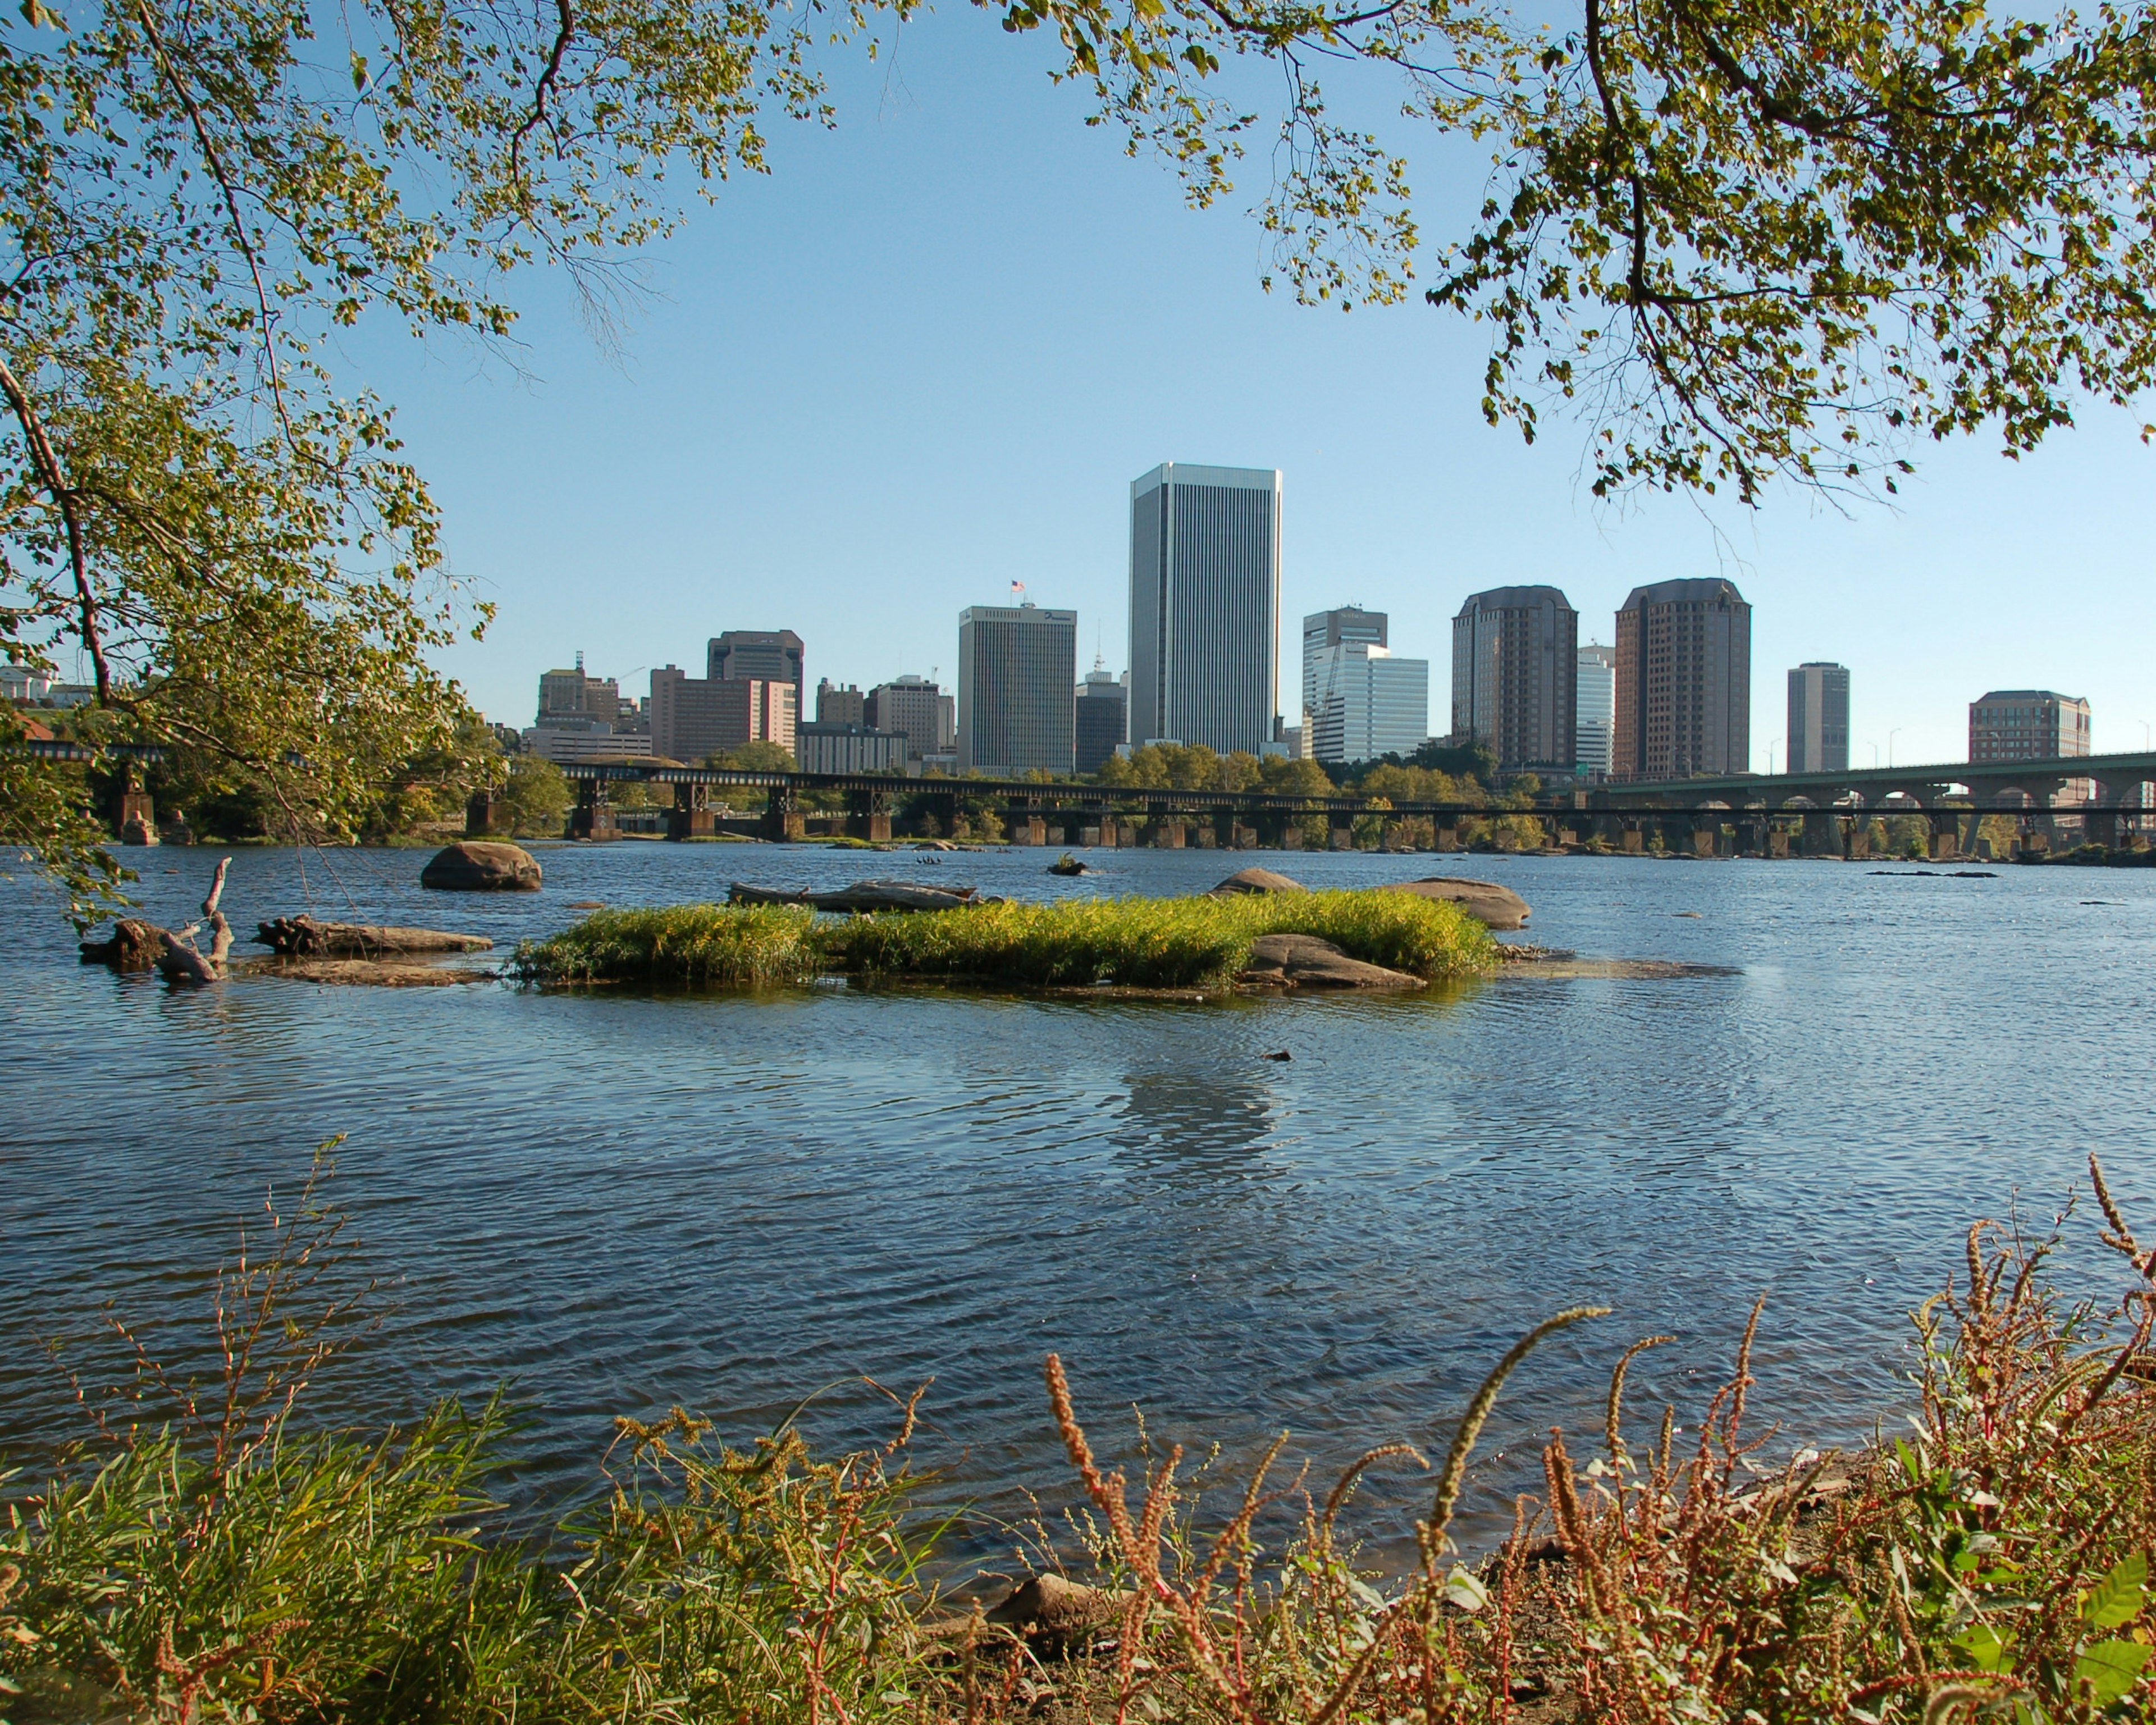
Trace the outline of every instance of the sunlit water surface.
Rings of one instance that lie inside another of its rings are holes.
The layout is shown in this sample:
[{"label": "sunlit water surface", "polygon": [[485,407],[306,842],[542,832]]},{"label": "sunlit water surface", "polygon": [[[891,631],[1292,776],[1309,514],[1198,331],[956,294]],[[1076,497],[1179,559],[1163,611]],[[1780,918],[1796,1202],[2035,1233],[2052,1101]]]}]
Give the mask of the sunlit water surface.
[{"label": "sunlit water surface", "polygon": [[[1037,850],[919,859],[783,846],[545,847],[542,893],[464,897],[420,891],[421,853],[238,854],[228,901],[241,922],[294,911],[477,930],[505,946],[573,921],[571,901],[655,904],[721,896],[727,880],[831,885],[880,870],[1019,896],[1196,891],[1245,860],[1284,866],[1312,885],[1363,886],[1445,870],[1503,880],[1532,901],[1533,938],[1588,955],[1697,960],[1733,973],[1673,981],[1499,979],[1438,997],[1175,1004],[824,988],[761,997],[541,993],[503,984],[391,991],[254,978],[192,993],[80,965],[48,896],[0,884],[5,1129],[0,1135],[0,1441],[20,1453],[72,1430],[66,1384],[33,1343],[92,1323],[102,1301],[145,1319],[201,1310],[207,1276],[270,1184],[290,1189],[318,1140],[344,1132],[335,1191],[383,1289],[384,1327],[316,1399],[321,1418],[377,1420],[506,1384],[531,1420],[520,1491],[552,1503],[589,1489],[614,1415],[687,1404],[745,1440],[816,1391],[808,1424],[834,1445],[886,1435],[891,1411],[864,1378],[902,1391],[931,1377],[924,1451],[977,1512],[959,1550],[993,1548],[994,1519],[1070,1497],[1040,1384],[1043,1355],[1060,1351],[1107,1448],[1125,1443],[1136,1404],[1159,1434],[1246,1455],[1283,1426],[1323,1476],[1375,1441],[1436,1443],[1486,1367],[1523,1327],[1563,1305],[1596,1301],[1618,1315],[1549,1344],[1502,1403],[1471,1494],[1474,1532],[1487,1537],[1550,1425],[1598,1429],[1607,1368],[1628,1338],[1661,1329],[1681,1338],[1633,1373],[1642,1420],[1673,1399],[1686,1420],[1722,1375],[1752,1298],[1768,1291],[1753,1406],[1795,1442],[1858,1439],[1905,1406],[1907,1313],[1955,1266],[1968,1222],[2015,1204],[2046,1225],[2095,1148],[2124,1191],[2156,1204],[2149,965],[2156,872],[2015,869],[1979,880],[1825,864],[1095,852],[1098,877],[1055,880]],[[177,923],[198,902],[213,853],[136,852],[151,912]],[[1366,1530],[1396,1543],[1426,1489],[1396,1480],[1367,1494]]]}]

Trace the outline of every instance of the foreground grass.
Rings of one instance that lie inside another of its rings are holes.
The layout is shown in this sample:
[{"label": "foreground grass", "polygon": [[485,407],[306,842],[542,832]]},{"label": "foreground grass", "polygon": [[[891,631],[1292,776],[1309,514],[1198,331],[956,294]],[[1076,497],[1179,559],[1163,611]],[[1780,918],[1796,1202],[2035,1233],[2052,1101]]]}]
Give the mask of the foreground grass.
[{"label": "foreground grass", "polygon": [[547,983],[640,982],[766,985],[803,982],[836,971],[870,976],[965,978],[1025,987],[1114,984],[1142,988],[1197,988],[1221,985],[1247,964],[1252,942],[1267,932],[1304,932],[1331,941],[1354,957],[1435,980],[1477,973],[1496,963],[1496,944],[1481,924],[1451,905],[1382,891],[1209,898],[1067,900],[1047,904],[992,903],[951,911],[831,918],[793,907],[706,905],[598,911],[554,937],[521,946],[515,963],[523,975]]},{"label": "foreground grass", "polygon": [[[1047,1359],[1048,1406],[1072,1461],[1075,1511],[1061,1559],[1093,1589],[1055,1634],[1009,1632],[943,1609],[923,1578],[937,1529],[916,1510],[905,1458],[914,1409],[895,1404],[889,1446],[819,1461],[789,1428],[738,1450],[678,1409],[654,1425],[619,1420],[606,1500],[536,1544],[506,1535],[490,1487],[516,1446],[501,1409],[441,1406],[414,1428],[371,1437],[305,1431],[296,1409],[337,1327],[303,1309],[330,1235],[304,1204],[264,1257],[226,1276],[218,1323],[226,1378],[195,1394],[149,1365],[99,1435],[42,1481],[0,1486],[0,1708],[13,1717],[237,1722],[724,1722],[724,1725],[1018,1725],[1020,1720],[1186,1725],[1545,1725],[1548,1721],[1903,1725],[1991,1718],[2038,1725],[2151,1717],[2149,1553],[2156,1537],[2156,1371],[2148,1350],[2156,1256],[2137,1242],[2097,1176],[2107,1235],[2131,1269],[2113,1299],[2071,1300],[2051,1285],[2049,1249],[1981,1223],[1969,1232],[1968,1276],[1919,1312],[1912,1432],[1880,1454],[1765,1468],[1743,1419],[1756,1309],[1729,1380],[1700,1407],[1664,1414],[1658,1440],[1625,1438],[1625,1369],[1650,1337],[1614,1355],[1606,1406],[1584,1410],[1592,1440],[1553,1435],[1542,1500],[1522,1498],[1513,1538],[1473,1571],[1456,1562],[1445,1535],[1481,1422],[1510,1372],[1543,1336],[1605,1313],[1574,1308],[1537,1325],[1490,1374],[1423,1496],[1423,1561],[1404,1579],[1371,1573],[1337,1531],[1342,1510],[1369,1471],[1430,1465],[1406,1444],[1380,1443],[1321,1499],[1298,1478],[1268,1486],[1276,1450],[1221,1514],[1187,1486],[1179,1451],[1145,1450],[1134,1486],[1096,1462],[1059,1360]],[[1260,1543],[1286,1507],[1287,1538]],[[1045,1528],[1030,1556],[1057,1562]]]}]

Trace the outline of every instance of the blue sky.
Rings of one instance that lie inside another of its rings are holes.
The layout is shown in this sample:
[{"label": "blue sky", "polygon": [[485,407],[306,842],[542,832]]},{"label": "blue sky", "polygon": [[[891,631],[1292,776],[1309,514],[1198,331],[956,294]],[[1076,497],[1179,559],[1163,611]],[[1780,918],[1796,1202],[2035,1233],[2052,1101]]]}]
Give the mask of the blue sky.
[{"label": "blue sky", "polygon": [[[1281,468],[1286,476],[1284,689],[1298,678],[1296,619],[1351,600],[1391,612],[1394,650],[1431,658],[1432,729],[1447,726],[1450,617],[1477,588],[1543,580],[1563,587],[1597,640],[1632,585],[1678,576],[1727,573],[1754,605],[1753,758],[1763,771],[1784,726],[1784,671],[1805,658],[1837,659],[1852,667],[1852,762],[1960,758],[1969,701],[1990,686],[2048,686],[2091,698],[2097,748],[2138,747],[2156,715],[2156,486],[2137,416],[2098,408],[2033,458],[2008,464],[1987,441],[1927,449],[1898,508],[1842,515],[1786,490],[1755,514],[1662,496],[1621,515],[1597,507],[1578,478],[1579,428],[1555,423],[1534,449],[1478,414],[1483,332],[1420,301],[1347,316],[1260,291],[1266,239],[1244,212],[1261,188],[1251,176],[1227,208],[1190,213],[1169,172],[1082,123],[1082,99],[1046,83],[1041,52],[970,8],[914,23],[881,64],[834,59],[839,127],[779,131],[770,177],[736,180],[648,261],[652,292],[613,358],[583,329],[561,276],[536,272],[520,284],[525,373],[463,348],[365,336],[350,357],[401,408],[399,426],[445,506],[454,573],[501,608],[487,640],[443,658],[492,718],[528,723],[540,671],[575,654],[640,695],[654,664],[701,668],[705,639],[726,627],[794,628],[806,639],[809,677],[868,684],[906,670],[955,677],[957,613],[1024,582],[1035,602],[1079,610],[1082,657],[1124,665],[1127,482],[1163,459]],[[1481,195],[1476,158],[1452,151],[1419,162],[1425,239]]]}]

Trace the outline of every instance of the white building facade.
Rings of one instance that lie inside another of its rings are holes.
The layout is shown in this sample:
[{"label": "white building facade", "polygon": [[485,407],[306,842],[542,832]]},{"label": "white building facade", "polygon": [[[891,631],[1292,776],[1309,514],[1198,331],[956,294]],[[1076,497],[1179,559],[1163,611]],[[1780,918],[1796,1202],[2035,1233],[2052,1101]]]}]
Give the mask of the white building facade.
[{"label": "white building facade", "polygon": [[1612,646],[1591,643],[1577,649],[1575,747],[1578,773],[1583,777],[1606,777],[1611,769],[1611,750],[1615,717],[1615,651]]},{"label": "white building facade", "polygon": [[1131,485],[1130,686],[1129,738],[1134,747],[1158,740],[1260,754],[1273,743],[1277,714],[1282,479],[1279,471],[1165,463]]},{"label": "white building facade", "polygon": [[1317,761],[1329,765],[1365,762],[1390,753],[1411,755],[1429,735],[1429,660],[1394,656],[1388,649],[1357,641],[1321,649],[1317,656],[1316,695],[1319,704],[1312,717],[1311,752]]}]

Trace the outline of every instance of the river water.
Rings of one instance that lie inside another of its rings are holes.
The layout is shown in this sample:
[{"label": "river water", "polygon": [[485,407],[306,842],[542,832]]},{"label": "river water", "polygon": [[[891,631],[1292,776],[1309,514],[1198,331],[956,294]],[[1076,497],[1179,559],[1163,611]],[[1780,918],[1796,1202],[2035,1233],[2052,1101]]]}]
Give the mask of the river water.
[{"label": "river water", "polygon": [[[2144,1215],[2156,1212],[2150,968],[2156,871],[2004,869],[1993,879],[1927,877],[1902,865],[1475,857],[1097,852],[1098,877],[1052,879],[1043,852],[870,855],[795,846],[545,847],[542,893],[461,898],[419,890],[422,852],[238,853],[227,902],[239,923],[294,911],[477,930],[506,943],[573,921],[572,901],[654,904],[722,896],[726,880],[827,886],[883,871],[1019,896],[1198,891],[1244,860],[1277,865],[1312,885],[1363,886],[1446,870],[1504,881],[1532,904],[1532,937],[1589,956],[1692,960],[1728,973],[1654,981],[1505,977],[1432,997],[1177,1004],[825,988],[776,995],[545,994],[504,984],[392,990],[252,978],[196,993],[80,965],[48,896],[2,882],[0,1096],[0,1443],[20,1455],[71,1429],[65,1382],[34,1343],[94,1323],[101,1301],[146,1321],[203,1311],[208,1276],[270,1185],[290,1191],[318,1140],[344,1132],[334,1192],[382,1288],[382,1327],[318,1394],[321,1418],[377,1420],[505,1384],[530,1420],[521,1491],[551,1502],[591,1488],[613,1415],[687,1404],[743,1440],[814,1394],[807,1420],[825,1443],[886,1435],[891,1411],[863,1378],[903,1390],[932,1377],[922,1450],[974,1510],[958,1548],[993,1549],[997,1519],[1071,1498],[1040,1385],[1043,1354],[1060,1351],[1104,1450],[1125,1450],[1137,1406],[1158,1434],[1245,1455],[1283,1426],[1322,1479],[1368,1445],[1399,1437],[1435,1446],[1490,1362],[1539,1317],[1589,1300],[1618,1314],[1550,1343],[1502,1401],[1470,1491],[1468,1531],[1487,1537],[1550,1425],[1597,1430],[1609,1365],[1633,1336],[1674,1333],[1632,1376],[1643,1427],[1671,1399],[1687,1425],[1724,1373],[1751,1300],[1768,1291],[1753,1405],[1794,1443],[1856,1440],[1906,1407],[1907,1313],[1956,1266],[1969,1221],[2014,1206],[2047,1225],[2094,1148]],[[150,911],[177,923],[200,899],[212,852],[136,852]],[[1395,1550],[1427,1487],[1394,1481],[1368,1491],[1363,1527]]]}]

